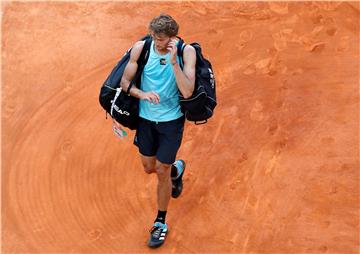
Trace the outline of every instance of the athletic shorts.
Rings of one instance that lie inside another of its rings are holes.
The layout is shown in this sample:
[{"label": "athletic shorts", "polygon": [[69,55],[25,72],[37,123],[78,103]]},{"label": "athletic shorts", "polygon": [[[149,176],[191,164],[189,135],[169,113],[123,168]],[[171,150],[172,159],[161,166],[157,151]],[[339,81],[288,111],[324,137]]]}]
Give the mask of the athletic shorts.
[{"label": "athletic shorts", "polygon": [[140,118],[140,122],[134,140],[134,144],[138,147],[141,154],[145,156],[156,156],[157,160],[165,164],[171,164],[175,161],[177,152],[179,150],[182,140],[185,119],[184,115],[178,119],[166,122],[155,122]]}]

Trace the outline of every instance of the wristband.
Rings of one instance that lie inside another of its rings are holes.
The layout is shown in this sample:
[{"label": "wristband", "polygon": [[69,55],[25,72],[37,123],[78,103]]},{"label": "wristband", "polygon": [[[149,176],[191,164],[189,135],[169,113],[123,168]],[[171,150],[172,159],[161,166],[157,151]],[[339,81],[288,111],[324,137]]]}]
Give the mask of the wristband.
[{"label": "wristband", "polygon": [[130,89],[132,88],[133,84],[132,82],[131,82],[128,87],[126,93],[130,95]]},{"label": "wristband", "polygon": [[171,63],[173,66],[177,64],[178,62],[176,60],[175,62],[171,62]]}]

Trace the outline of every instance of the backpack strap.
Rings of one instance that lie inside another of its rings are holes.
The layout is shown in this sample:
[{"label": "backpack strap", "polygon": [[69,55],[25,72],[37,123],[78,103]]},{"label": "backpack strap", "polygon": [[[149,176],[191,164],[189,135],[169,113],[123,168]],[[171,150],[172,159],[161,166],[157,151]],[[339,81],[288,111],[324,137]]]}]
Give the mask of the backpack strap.
[{"label": "backpack strap", "polygon": [[142,73],[145,66],[148,60],[150,52],[150,50],[152,39],[150,35],[148,35],[144,37],[141,39],[146,41],[145,42],[141,53],[138,60],[138,69],[135,75],[135,76],[130,83],[127,89],[126,93],[130,96],[129,92],[131,88],[138,79]]},{"label": "backpack strap", "polygon": [[147,62],[149,57],[151,44],[152,42],[152,37],[149,35],[148,35],[144,37],[145,42],[143,47],[142,52],[139,58],[140,60],[141,58],[141,65],[142,69],[143,69]]},{"label": "backpack strap", "polygon": [[178,38],[179,40],[177,46],[177,54],[179,58],[180,62],[180,64],[179,62],[181,68],[182,70],[184,66],[183,59],[183,52],[186,45],[184,42],[184,40],[179,37]]}]

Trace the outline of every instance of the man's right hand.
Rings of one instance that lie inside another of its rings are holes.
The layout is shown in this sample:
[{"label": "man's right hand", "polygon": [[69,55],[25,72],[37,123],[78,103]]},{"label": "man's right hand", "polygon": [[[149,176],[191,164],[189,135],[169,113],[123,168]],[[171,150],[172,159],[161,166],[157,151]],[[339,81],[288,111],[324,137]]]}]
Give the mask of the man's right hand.
[{"label": "man's right hand", "polygon": [[157,104],[160,103],[160,96],[155,92],[151,91],[149,92],[143,92],[141,95],[140,99],[144,100],[148,100],[151,103]]}]

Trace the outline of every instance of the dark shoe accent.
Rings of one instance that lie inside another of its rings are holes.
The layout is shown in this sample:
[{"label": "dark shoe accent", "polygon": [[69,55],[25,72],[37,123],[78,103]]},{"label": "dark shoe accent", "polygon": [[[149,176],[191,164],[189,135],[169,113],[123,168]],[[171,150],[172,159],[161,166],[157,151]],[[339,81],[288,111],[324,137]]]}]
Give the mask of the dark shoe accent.
[{"label": "dark shoe accent", "polygon": [[[181,174],[177,177],[176,178],[172,178],[172,196],[173,198],[177,198],[181,195],[183,188],[183,182],[182,178],[184,174],[186,166],[185,162],[182,160],[178,160],[182,162],[183,166],[183,170]],[[174,164],[172,166],[172,170],[174,166],[176,168]]]},{"label": "dark shoe accent", "polygon": [[150,231],[150,238],[148,244],[149,247],[152,248],[156,248],[161,246],[164,242],[165,241],[168,230],[167,225],[159,222],[155,222],[154,225]]}]

